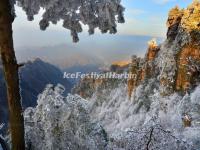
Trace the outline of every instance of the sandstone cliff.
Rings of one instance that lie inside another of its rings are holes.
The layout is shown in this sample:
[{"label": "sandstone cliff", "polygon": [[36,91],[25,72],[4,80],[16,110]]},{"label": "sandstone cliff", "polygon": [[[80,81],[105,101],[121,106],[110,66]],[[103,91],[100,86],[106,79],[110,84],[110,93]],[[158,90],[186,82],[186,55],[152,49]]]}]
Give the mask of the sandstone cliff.
[{"label": "sandstone cliff", "polygon": [[93,78],[94,77],[88,78],[87,77],[80,80],[79,83],[76,84],[72,90],[73,95],[74,94],[77,94],[81,96],[83,98],[87,99],[91,98],[94,94],[100,98],[103,93],[108,92],[108,94],[110,90],[117,87],[121,82],[125,82],[125,81],[117,79],[104,79],[106,78],[100,79],[102,78],[97,79]]},{"label": "sandstone cliff", "polygon": [[168,30],[167,35],[167,39],[159,47],[154,40],[149,42],[149,45],[147,53],[144,59],[143,65],[139,67],[135,66],[135,62],[132,63],[132,67],[129,73],[136,74],[140,78],[135,81],[131,80],[128,81],[128,92],[130,98],[136,86],[140,84],[146,79],[156,78],[160,85],[160,91],[163,95],[167,95],[174,92],[174,91],[187,92],[194,88],[200,81],[200,1],[195,1],[186,9],[180,9],[176,5],[176,7],[170,10],[169,15],[167,22]]},{"label": "sandstone cliff", "polygon": [[144,81],[144,80],[152,78],[154,75],[155,77],[155,59],[160,49],[160,48],[157,44],[155,39],[152,39],[152,40],[148,42],[148,50],[146,54],[145,58],[138,58],[136,55],[132,56],[132,62],[130,66],[129,73],[132,74],[136,75],[136,78],[128,80],[128,92],[129,98],[131,97],[132,93],[136,87]]}]

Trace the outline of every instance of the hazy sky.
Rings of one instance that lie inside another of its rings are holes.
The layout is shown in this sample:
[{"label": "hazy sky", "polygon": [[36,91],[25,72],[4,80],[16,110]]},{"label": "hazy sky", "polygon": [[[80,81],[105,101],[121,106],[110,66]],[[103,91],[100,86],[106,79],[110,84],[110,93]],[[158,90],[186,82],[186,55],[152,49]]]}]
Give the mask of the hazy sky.
[{"label": "hazy sky", "polygon": [[[38,23],[41,18],[42,12],[36,16],[34,21],[31,22],[27,21],[25,13],[20,8],[16,7],[16,11],[17,17],[14,23],[14,37],[15,47],[17,51],[20,50],[20,47],[30,47],[51,46],[63,44],[73,45],[74,48],[81,49],[87,47],[88,51],[95,50],[107,49],[108,50],[113,47],[119,47],[118,51],[121,50],[129,50],[133,48],[135,43],[137,43],[137,38],[134,38],[135,35],[149,36],[149,38],[156,37],[160,37],[164,39],[166,32],[166,22],[169,10],[173,7],[177,5],[181,7],[186,7],[193,0],[121,0],[126,9],[125,14],[126,24],[118,24],[118,33],[114,35],[110,35],[106,34],[103,35],[97,32],[94,36],[89,36],[87,33],[87,29],[88,28],[84,27],[84,32],[80,34],[80,42],[77,44],[73,44],[70,35],[69,31],[63,28],[61,22],[57,25],[52,25],[45,31],[40,31]],[[96,45],[89,46],[95,41]],[[144,53],[144,49],[141,49],[141,53]],[[143,41],[145,46],[147,41]],[[128,40],[124,40],[125,36]],[[118,46],[115,46],[115,42]],[[129,43],[126,42],[129,41]]]}]

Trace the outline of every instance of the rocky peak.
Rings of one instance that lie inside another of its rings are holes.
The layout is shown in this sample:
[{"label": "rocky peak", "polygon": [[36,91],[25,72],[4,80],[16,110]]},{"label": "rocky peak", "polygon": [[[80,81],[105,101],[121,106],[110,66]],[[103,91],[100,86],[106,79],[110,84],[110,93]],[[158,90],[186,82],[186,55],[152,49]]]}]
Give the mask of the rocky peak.
[{"label": "rocky peak", "polygon": [[153,77],[153,76],[155,72],[155,61],[154,61],[160,49],[160,48],[157,44],[156,39],[153,39],[148,42],[148,49],[144,59],[138,57],[134,55],[132,57],[132,63],[130,65],[129,73],[135,75],[135,78],[131,79],[128,80],[128,92],[129,98],[130,98],[134,90],[140,83],[146,79]]},{"label": "rocky peak", "polygon": [[123,61],[119,61],[113,62],[111,66],[110,67],[109,71],[119,73],[121,73],[128,69],[129,63],[130,65],[130,60],[125,60]]},{"label": "rocky peak", "polygon": [[182,18],[184,11],[185,10],[181,9],[177,6],[174,8],[173,8],[169,11],[167,23],[168,30],[167,34],[167,38],[173,40],[174,40],[176,36],[178,33],[178,28]]},{"label": "rocky peak", "polygon": [[176,86],[176,90],[181,91],[186,90],[186,91],[190,89],[195,87],[199,81],[200,73],[200,45],[193,45],[192,44],[184,46],[180,52],[177,57],[177,69]]},{"label": "rocky peak", "polygon": [[184,13],[184,10],[179,8],[180,7],[176,6],[170,10],[168,15],[167,26],[169,27],[177,23],[181,23],[180,22]]},{"label": "rocky peak", "polygon": [[181,20],[181,27],[182,27],[187,30],[189,31],[196,30],[200,31],[200,1],[198,0],[194,0],[192,4],[188,6],[188,8],[184,10],[182,19]]},{"label": "rocky peak", "polygon": [[149,41],[148,44],[148,50],[146,56],[146,61],[153,61],[155,58],[160,48],[159,47],[157,44],[156,39],[153,39]]},{"label": "rocky peak", "polygon": [[133,89],[135,89],[139,84],[141,80],[142,76],[142,70],[140,66],[140,64],[141,58],[140,58],[135,55],[133,55],[131,59],[132,60],[130,65],[129,68],[129,74],[131,74],[135,76],[135,78],[129,79],[127,85],[128,83],[128,95],[130,98],[133,91]]}]

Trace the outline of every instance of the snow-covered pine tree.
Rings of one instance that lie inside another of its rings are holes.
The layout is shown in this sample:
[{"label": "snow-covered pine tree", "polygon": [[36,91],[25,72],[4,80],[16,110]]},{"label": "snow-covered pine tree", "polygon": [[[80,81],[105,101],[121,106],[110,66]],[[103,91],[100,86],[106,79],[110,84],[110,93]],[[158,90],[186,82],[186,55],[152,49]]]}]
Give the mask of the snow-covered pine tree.
[{"label": "snow-covered pine tree", "polygon": [[13,44],[12,27],[13,22],[15,17],[14,8],[14,4],[18,4],[18,6],[22,7],[28,16],[28,20],[34,20],[34,15],[38,14],[39,10],[42,8],[44,9],[44,13],[42,19],[39,24],[41,29],[44,30],[48,27],[50,22],[54,24],[61,20],[63,21],[63,26],[71,31],[71,33],[74,42],[78,42],[78,35],[82,30],[81,23],[89,26],[89,34],[93,34],[95,29],[95,28],[99,28],[102,33],[110,32],[111,34],[117,32],[116,27],[117,22],[123,23],[124,21],[123,13],[124,9],[121,4],[121,0],[56,0],[1,0],[0,3],[0,53],[4,69],[4,73],[7,86],[8,104],[9,108],[10,128],[11,135],[12,141],[12,150],[25,150],[24,137],[24,128],[21,103],[20,100],[21,100],[20,95],[18,70],[19,66],[17,63]]}]

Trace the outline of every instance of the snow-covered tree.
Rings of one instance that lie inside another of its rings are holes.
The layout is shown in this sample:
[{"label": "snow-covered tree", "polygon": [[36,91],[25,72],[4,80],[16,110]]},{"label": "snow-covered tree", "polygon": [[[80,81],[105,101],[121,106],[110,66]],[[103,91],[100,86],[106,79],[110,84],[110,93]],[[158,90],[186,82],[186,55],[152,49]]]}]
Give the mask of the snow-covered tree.
[{"label": "snow-covered tree", "polygon": [[50,22],[54,24],[61,20],[63,21],[63,26],[71,31],[74,43],[78,41],[78,33],[82,31],[81,23],[89,26],[89,34],[93,34],[95,29],[98,28],[100,29],[102,33],[110,32],[111,33],[116,33],[117,22],[121,23],[125,22],[124,21],[123,13],[124,9],[120,4],[121,0],[1,0],[0,3],[0,53],[4,70],[5,79],[7,84],[7,90],[9,111],[10,127],[12,142],[12,150],[25,150],[24,137],[24,129],[21,103],[20,100],[20,94],[19,83],[18,68],[21,67],[17,63],[14,50],[12,34],[12,24],[15,18],[14,3],[23,8],[27,15],[29,20],[33,20],[35,15],[38,13],[41,8],[44,9],[44,13],[42,19],[39,24],[41,29],[44,30],[48,27]]},{"label": "snow-covered tree", "polygon": [[62,97],[64,89],[60,84],[55,87],[48,85],[42,94],[39,95],[38,100],[38,104],[36,108],[27,108],[24,115],[25,119],[26,143],[27,149],[34,150],[52,149],[55,150],[75,150],[84,149],[95,150],[93,149],[102,150],[108,145],[108,140],[106,132],[100,124],[92,121],[89,116],[88,101],[83,99],[78,96],[69,95],[66,97]]}]

